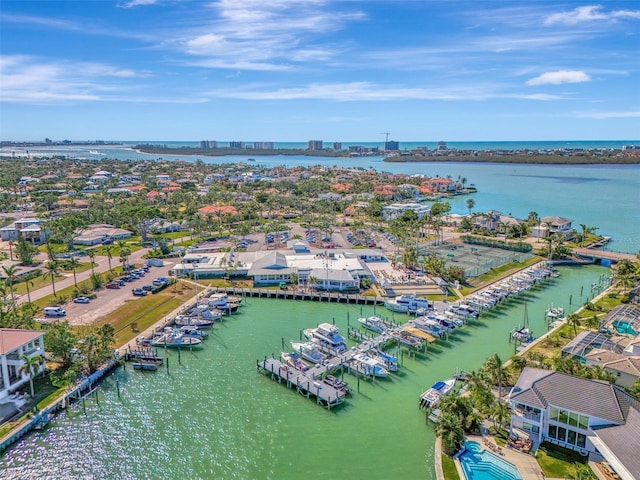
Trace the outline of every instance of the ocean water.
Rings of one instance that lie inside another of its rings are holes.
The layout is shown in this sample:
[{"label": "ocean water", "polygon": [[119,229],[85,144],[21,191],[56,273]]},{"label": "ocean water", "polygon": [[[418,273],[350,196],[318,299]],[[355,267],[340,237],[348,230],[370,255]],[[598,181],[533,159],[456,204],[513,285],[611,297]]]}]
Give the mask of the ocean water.
[{"label": "ocean water", "polygon": [[[417,174],[467,179],[467,184],[474,184],[479,191],[471,196],[460,196],[449,200],[453,213],[467,214],[466,200],[471,197],[475,203],[474,211],[496,210],[525,219],[530,211],[536,211],[541,217],[555,215],[571,219],[575,228],[580,231],[580,224],[598,228],[597,233],[613,237],[608,249],[631,253],[640,252],[640,165],[547,165],[443,162],[385,163],[381,155],[356,158],[336,158],[276,155],[272,156],[257,156],[255,165],[268,167],[281,166],[291,167],[320,165],[364,169],[412,175]],[[78,158],[95,159],[106,157],[127,160],[157,159],[159,155],[139,153],[126,146],[60,147],[56,150],[30,150],[31,155],[42,153],[73,156]],[[214,157],[183,156],[175,155],[161,157],[166,160],[194,161],[200,157],[205,163],[222,164],[246,163],[252,154],[249,150],[245,155]],[[521,142],[531,148],[549,146],[554,148],[561,144],[589,144],[600,149],[614,144],[619,148],[628,142]],[[173,145],[187,142],[163,142]],[[503,145],[515,142],[499,142]]]},{"label": "ocean water", "polygon": [[547,331],[544,312],[551,303],[571,311],[591,296],[591,284],[602,284],[611,271],[603,267],[560,267],[561,276],[454,332],[447,342],[437,342],[426,355],[410,358],[400,353],[401,371],[373,384],[358,380],[344,373],[355,393],[341,407],[328,411],[256,371],[256,361],[289,347],[289,340],[299,338],[301,329],[327,321],[336,323],[344,334],[360,315],[376,314],[400,320],[386,309],[310,302],[246,299],[246,305],[220,325],[215,326],[203,349],[197,351],[169,352],[169,373],[163,365],[158,372],[115,371],[98,389],[98,400],[92,395],[85,401],[86,415],[81,402],[57,417],[48,428],[23,438],[1,457],[0,477],[14,480],[33,479],[298,479],[302,475],[321,480],[341,478],[396,479],[434,479],[433,457],[434,438],[432,426],[426,424],[425,412],[418,409],[418,396],[436,381],[450,377],[457,369],[476,370],[486,358],[496,352],[505,360],[514,352],[514,344],[508,341],[510,329],[523,323],[526,314],[535,336]]}]

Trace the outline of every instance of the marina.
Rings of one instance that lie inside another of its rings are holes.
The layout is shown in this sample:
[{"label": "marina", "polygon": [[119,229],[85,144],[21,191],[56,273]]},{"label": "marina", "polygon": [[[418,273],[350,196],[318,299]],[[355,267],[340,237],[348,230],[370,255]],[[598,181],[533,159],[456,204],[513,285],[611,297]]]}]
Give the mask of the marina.
[{"label": "marina", "polygon": [[[546,329],[544,314],[551,302],[575,309],[580,286],[600,283],[608,270],[594,266],[577,268],[559,267],[561,277],[548,279],[543,288],[533,288],[501,304],[500,308],[486,309],[478,319],[470,318],[462,328],[431,344],[427,353],[412,357],[403,346],[398,357],[399,375],[393,373],[386,379],[360,381],[338,367],[328,376],[350,383],[352,392],[337,408],[318,408],[313,394],[308,402],[292,388],[281,388],[265,374],[256,375],[256,362],[266,345],[281,346],[283,337],[297,338],[300,331],[335,318],[335,324],[348,337],[347,346],[354,346],[348,329],[360,331],[369,342],[375,334],[362,328],[356,318],[377,315],[396,327],[400,316],[395,315],[395,323],[386,319],[384,309],[365,306],[319,302],[288,302],[284,316],[281,302],[256,297],[239,310],[214,325],[202,349],[158,349],[158,354],[172,366],[147,375],[120,367],[98,387],[98,403],[91,394],[86,400],[86,413],[78,402],[54,418],[46,428],[23,438],[5,453],[6,472],[19,478],[37,470],[43,478],[55,474],[60,454],[74,463],[79,475],[112,478],[160,476],[271,478],[294,478],[293,458],[305,458],[309,468],[323,472],[319,478],[334,478],[347,472],[358,477],[364,464],[379,473],[379,478],[435,478],[432,467],[433,433],[416,407],[417,398],[445,372],[456,369],[473,370],[493,352],[507,358],[513,351],[506,334],[523,314],[523,300],[527,301],[533,330]],[[177,464],[161,456],[148,461],[139,452],[160,448],[189,448],[194,462]],[[385,435],[385,455],[371,456],[371,450],[362,446],[361,438]],[[88,463],[79,444],[92,449],[92,462]],[[98,427],[91,432],[86,428],[87,422]],[[123,462],[108,461],[116,454]],[[402,463],[388,460],[402,457]],[[308,391],[314,392],[312,379]],[[407,435],[415,440],[406,443]],[[299,434],[302,425],[306,435]]]}]

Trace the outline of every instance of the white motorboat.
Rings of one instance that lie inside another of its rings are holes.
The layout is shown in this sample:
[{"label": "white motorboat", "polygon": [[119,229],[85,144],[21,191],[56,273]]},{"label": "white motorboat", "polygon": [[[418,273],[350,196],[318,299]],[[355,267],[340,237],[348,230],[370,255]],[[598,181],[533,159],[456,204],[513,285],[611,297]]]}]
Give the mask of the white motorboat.
[{"label": "white motorboat", "polygon": [[564,317],[564,311],[563,307],[555,307],[551,306],[547,309],[545,314],[547,318],[554,319],[558,319]]},{"label": "white motorboat", "polygon": [[352,361],[352,365],[355,370],[366,375],[370,375],[381,378],[388,377],[389,371],[377,360],[368,355],[362,353],[354,355]]},{"label": "white motorboat", "polygon": [[338,351],[344,351],[347,349],[345,339],[339,332],[339,328],[334,325],[327,323],[322,323],[317,326],[319,327],[304,330],[305,337],[310,340],[315,339],[321,342],[332,349]]},{"label": "white motorboat", "polygon": [[291,342],[292,347],[295,352],[299,353],[302,358],[309,361],[313,363],[321,363],[325,361],[327,357],[324,353],[322,353],[315,342],[310,341],[308,342]]},{"label": "white motorboat", "polygon": [[423,313],[429,310],[430,304],[427,299],[418,297],[414,294],[405,294],[394,297],[394,299],[388,299],[384,301],[385,308],[386,307],[393,312],[415,314],[419,309]]},{"label": "white motorboat", "polygon": [[420,399],[420,408],[433,408],[440,400],[444,396],[451,392],[456,382],[455,378],[451,378],[443,381],[436,382],[432,387],[421,394]]},{"label": "white motorboat", "polygon": [[305,362],[301,359],[301,354],[297,352],[281,352],[281,357],[284,362],[288,365],[302,372],[309,370],[310,366]]},{"label": "white motorboat", "polygon": [[376,316],[371,316],[369,317],[364,317],[358,318],[358,322],[366,329],[370,330],[377,333],[383,333],[387,328],[381,318]]}]

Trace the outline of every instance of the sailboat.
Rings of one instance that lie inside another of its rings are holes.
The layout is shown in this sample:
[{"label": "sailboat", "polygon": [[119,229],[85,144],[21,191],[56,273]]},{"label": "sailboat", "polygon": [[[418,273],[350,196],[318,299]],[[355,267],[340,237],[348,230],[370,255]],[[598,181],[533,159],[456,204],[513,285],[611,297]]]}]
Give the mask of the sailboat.
[{"label": "sailboat", "polygon": [[531,330],[529,327],[527,304],[526,302],[524,305],[524,313],[523,326],[514,328],[511,333],[511,337],[515,340],[521,342],[521,343],[530,341],[534,338]]}]

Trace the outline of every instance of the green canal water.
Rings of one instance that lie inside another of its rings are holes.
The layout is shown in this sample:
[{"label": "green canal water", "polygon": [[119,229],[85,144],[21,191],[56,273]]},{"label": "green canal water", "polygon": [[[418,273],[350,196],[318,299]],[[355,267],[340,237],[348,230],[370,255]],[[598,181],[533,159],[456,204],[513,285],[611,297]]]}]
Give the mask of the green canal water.
[{"label": "green canal water", "polygon": [[[590,296],[592,283],[600,283],[610,270],[592,265],[587,267],[560,267],[561,277],[549,281],[462,328],[456,329],[447,342],[437,342],[426,355],[412,359],[404,355],[400,372],[373,384],[360,380],[345,374],[355,393],[345,403],[331,412],[255,371],[256,360],[272,353],[279,356],[283,339],[288,350],[290,340],[299,338],[301,329],[332,320],[346,334],[348,324],[355,326],[360,315],[373,315],[374,307],[368,307],[248,298],[242,310],[214,328],[203,348],[197,351],[168,352],[169,372],[163,367],[157,372],[135,372],[130,368],[116,370],[91,397],[58,416],[46,430],[27,436],[3,455],[0,478],[15,479],[298,479],[302,477],[318,479],[434,479],[434,433],[418,406],[418,395],[437,380],[449,377],[458,369],[477,369],[490,354],[497,353],[505,360],[515,351],[508,339],[510,329],[523,322],[526,302],[529,321],[537,337],[547,330],[544,312],[551,303],[573,310]],[[378,307],[375,314],[392,317],[386,309]]]}]

